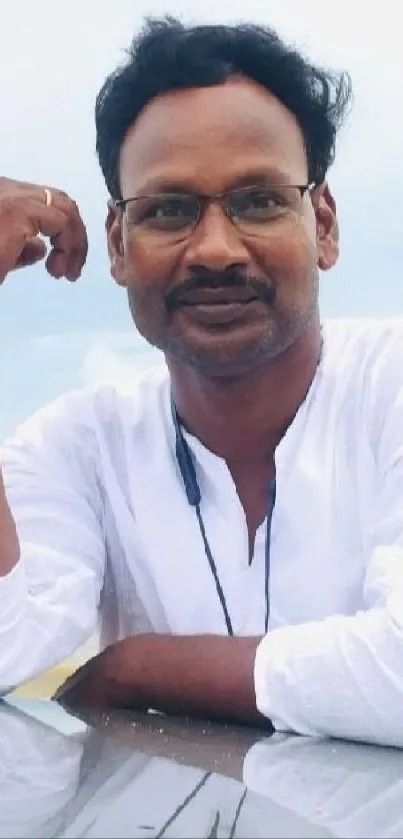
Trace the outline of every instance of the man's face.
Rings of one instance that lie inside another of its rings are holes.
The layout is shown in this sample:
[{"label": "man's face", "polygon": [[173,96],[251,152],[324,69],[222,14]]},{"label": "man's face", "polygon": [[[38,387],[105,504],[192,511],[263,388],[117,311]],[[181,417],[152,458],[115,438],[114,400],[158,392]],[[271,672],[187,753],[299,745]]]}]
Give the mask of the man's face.
[{"label": "man's face", "polygon": [[[128,132],[121,150],[120,181],[123,199],[143,195],[141,204],[133,201],[125,210],[111,206],[107,223],[111,271],[118,283],[127,287],[131,312],[140,334],[164,352],[170,364],[177,359],[212,376],[238,375],[280,355],[300,337],[317,313],[318,268],[327,269],[335,263],[338,253],[334,202],[324,186],[302,196],[288,187],[308,184],[307,160],[302,133],[293,115],[264,89],[247,80],[234,78],[219,86],[171,92],[151,101]],[[240,194],[227,205],[235,211],[231,218],[217,201],[206,202],[197,225],[182,228],[184,212],[181,203],[164,197],[166,193],[212,196],[247,187],[259,187],[266,191]],[[266,222],[271,191],[291,202],[277,208]],[[163,194],[163,203],[146,198]]]}]

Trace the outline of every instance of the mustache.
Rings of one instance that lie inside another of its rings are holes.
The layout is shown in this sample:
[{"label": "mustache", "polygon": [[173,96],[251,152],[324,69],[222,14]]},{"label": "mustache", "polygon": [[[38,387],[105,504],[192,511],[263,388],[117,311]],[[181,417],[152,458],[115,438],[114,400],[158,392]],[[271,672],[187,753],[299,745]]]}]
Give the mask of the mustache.
[{"label": "mustache", "polygon": [[261,278],[253,276],[249,277],[241,271],[232,268],[221,272],[205,270],[195,272],[188,278],[179,285],[174,287],[166,294],[165,301],[167,310],[171,311],[180,306],[184,295],[190,292],[201,291],[207,289],[220,289],[243,288],[252,290],[257,297],[271,307],[275,299],[275,288],[273,283],[269,280],[264,280]]}]

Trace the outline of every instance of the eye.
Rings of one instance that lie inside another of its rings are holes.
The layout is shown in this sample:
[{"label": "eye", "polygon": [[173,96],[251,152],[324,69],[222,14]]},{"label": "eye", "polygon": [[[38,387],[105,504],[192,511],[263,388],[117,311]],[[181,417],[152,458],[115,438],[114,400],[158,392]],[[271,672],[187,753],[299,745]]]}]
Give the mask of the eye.
[{"label": "eye", "polygon": [[151,202],[144,212],[144,218],[168,218],[180,216],[184,215],[184,208],[181,200],[169,199],[165,199],[157,200],[157,199]]},{"label": "eye", "polygon": [[259,218],[266,219],[278,214],[290,206],[286,195],[282,191],[272,188],[268,189],[263,187],[243,191],[231,196],[231,207],[233,214],[242,218],[251,218],[255,220]]},{"label": "eye", "polygon": [[198,205],[197,200],[189,196],[160,195],[160,196],[142,198],[135,202],[137,206],[133,208],[131,219],[134,224],[146,226],[161,231],[177,230],[188,226],[194,224],[197,219],[198,213]]}]

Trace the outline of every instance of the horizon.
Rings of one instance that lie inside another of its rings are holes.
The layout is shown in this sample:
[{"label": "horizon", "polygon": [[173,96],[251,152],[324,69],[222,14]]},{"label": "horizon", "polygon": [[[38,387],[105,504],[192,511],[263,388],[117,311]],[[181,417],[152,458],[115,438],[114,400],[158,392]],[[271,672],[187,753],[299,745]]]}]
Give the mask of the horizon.
[{"label": "horizon", "polygon": [[[130,0],[121,0],[113,10],[104,0],[71,1],[60,25],[60,14],[50,0],[40,0],[33,6],[25,0],[20,4],[8,5],[2,14],[0,91],[3,110],[3,123],[0,144],[3,175],[65,189],[78,202],[88,229],[90,250],[84,274],[76,287],[50,280],[41,264],[9,277],[0,292],[0,325],[3,352],[0,361],[0,385],[8,400],[0,417],[0,433],[64,390],[94,381],[108,366],[112,375],[138,358],[147,363],[153,352],[133,330],[125,295],[110,279],[104,233],[107,194],[95,156],[93,113],[95,97],[107,74],[119,64],[144,15],[174,14],[195,22],[228,22],[228,15],[211,0],[196,15],[189,0],[166,3],[138,1],[135,11]],[[317,63],[350,72],[353,84],[353,109],[340,135],[335,163],[328,177],[338,203],[341,237],[341,256],[338,266],[321,280],[320,302],[323,317],[403,317],[402,248],[402,219],[403,169],[399,164],[403,143],[403,95],[399,81],[400,37],[396,10],[391,0],[383,2],[382,17],[366,10],[364,28],[362,12],[343,0],[328,20],[329,10],[316,0],[285,0],[268,14],[257,0],[248,3],[248,21],[272,25],[288,42],[294,42]],[[231,22],[244,19],[243,4],[238,0],[232,4]]]}]

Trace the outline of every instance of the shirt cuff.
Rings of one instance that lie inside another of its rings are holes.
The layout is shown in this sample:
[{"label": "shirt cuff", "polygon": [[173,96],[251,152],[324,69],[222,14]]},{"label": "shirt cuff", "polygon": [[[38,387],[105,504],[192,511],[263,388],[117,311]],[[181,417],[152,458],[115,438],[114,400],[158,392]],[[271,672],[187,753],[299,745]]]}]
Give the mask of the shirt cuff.
[{"label": "shirt cuff", "polygon": [[254,677],[257,710],[269,719],[276,731],[289,733],[295,730],[288,725],[276,714],[275,709],[279,704],[277,692],[281,691],[281,672],[284,666],[282,651],[281,634],[285,630],[281,629],[265,635],[258,645],[255,658]]}]

